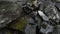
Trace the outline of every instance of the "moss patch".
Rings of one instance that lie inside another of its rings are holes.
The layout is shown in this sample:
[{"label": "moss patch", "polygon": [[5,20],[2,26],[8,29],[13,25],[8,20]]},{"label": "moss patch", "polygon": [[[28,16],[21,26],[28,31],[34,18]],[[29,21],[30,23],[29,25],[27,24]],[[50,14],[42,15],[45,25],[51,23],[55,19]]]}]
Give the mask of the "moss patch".
[{"label": "moss patch", "polygon": [[21,18],[16,19],[12,24],[11,23],[9,27],[15,29],[17,29],[21,31],[24,31],[26,24],[26,20],[23,18],[19,19]]}]

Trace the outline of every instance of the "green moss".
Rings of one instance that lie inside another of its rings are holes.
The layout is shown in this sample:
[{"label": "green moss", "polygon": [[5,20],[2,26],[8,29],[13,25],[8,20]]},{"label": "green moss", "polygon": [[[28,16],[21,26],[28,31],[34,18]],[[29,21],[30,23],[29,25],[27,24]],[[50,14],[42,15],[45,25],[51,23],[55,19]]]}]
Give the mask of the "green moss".
[{"label": "green moss", "polygon": [[24,31],[26,24],[26,20],[24,18],[18,19],[20,18],[16,19],[17,20],[13,22],[9,27],[15,29],[17,29],[21,31]]}]

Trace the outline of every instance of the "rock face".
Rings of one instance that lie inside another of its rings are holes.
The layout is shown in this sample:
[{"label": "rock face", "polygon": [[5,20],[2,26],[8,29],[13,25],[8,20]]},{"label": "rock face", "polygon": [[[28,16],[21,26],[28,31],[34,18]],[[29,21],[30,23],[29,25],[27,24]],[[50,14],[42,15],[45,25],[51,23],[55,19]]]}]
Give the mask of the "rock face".
[{"label": "rock face", "polygon": [[14,2],[18,0],[0,0],[1,1],[11,1]]},{"label": "rock face", "polygon": [[[2,28],[8,25],[7,24],[9,24],[11,21],[15,20],[17,18],[20,16],[21,9],[22,7],[21,6],[22,6],[22,4],[24,4],[27,0],[0,0],[0,28]],[[35,25],[31,26],[31,25],[28,25],[27,27],[30,27],[31,29],[30,29],[30,31],[27,30],[26,32],[28,32],[29,33],[30,32],[30,34],[36,34],[36,32],[35,31],[36,29],[35,28],[36,28]],[[44,2],[43,5],[41,6],[41,10],[44,10],[42,8],[44,8],[42,6],[44,6],[46,7],[50,5],[51,1],[48,1],[46,0],[46,2],[44,0],[39,0],[39,3],[40,1]],[[17,25],[15,25],[15,27],[14,26],[12,26],[15,29],[17,28],[17,29],[21,30],[22,29],[23,29],[22,26],[24,26],[22,22],[21,23],[18,23],[18,24],[16,23]],[[59,30],[60,30],[60,27],[59,27],[60,25],[57,26],[58,34],[60,34],[60,31]],[[56,4],[57,8],[60,10],[60,3]],[[29,20],[30,22],[33,22],[33,20],[31,20],[31,21]],[[55,12],[52,12],[50,15]],[[48,9],[50,12],[49,13],[50,13],[51,11]],[[20,21],[17,21],[17,22],[20,22]],[[21,27],[20,29],[19,27]],[[32,26],[33,28],[31,28]],[[13,25],[14,23],[12,24]],[[17,2],[15,3],[15,2]],[[48,14],[48,13],[46,12]],[[39,25],[41,25],[39,24]],[[18,25],[20,25],[18,26]],[[51,30],[49,29],[49,30]],[[30,0],[29,0],[30,1]],[[45,3],[46,3],[46,4]],[[60,14],[60,13],[59,13]],[[25,21],[24,21],[25,22]],[[40,22],[39,22],[40,23]],[[25,24],[25,23],[24,23]],[[16,27],[16,28],[15,28]],[[28,28],[29,29],[29,28]],[[43,30],[44,31],[44,30]],[[31,31],[31,32],[30,31]],[[32,33],[31,33],[32,32]]]},{"label": "rock face", "polygon": [[[54,20],[56,23],[59,22],[60,18],[59,18],[59,12],[55,6],[54,2],[51,1],[47,1],[47,0],[46,1],[42,1],[42,5],[43,7],[42,7],[43,9],[42,9],[42,12],[44,12],[46,16],[47,15],[49,19],[52,19],[51,23],[53,23]],[[33,34],[32,32],[32,30],[34,30],[35,28],[33,29],[34,26],[36,25],[33,26],[33,27],[32,26],[29,26],[30,25],[29,22],[34,23],[32,22],[33,20],[30,20],[28,22],[29,25],[27,27],[26,31],[25,31],[28,34],[29,31],[31,34]],[[47,25],[48,26],[47,29],[45,30],[45,32],[46,32],[46,30],[49,30],[47,31],[48,33],[44,33],[44,34],[48,34],[49,32],[48,31],[52,32],[52,30],[54,30],[53,28],[53,26],[51,27],[52,24],[51,25]],[[28,29],[32,27],[32,30]],[[44,31],[44,29],[41,30],[41,31]],[[40,15],[40,17],[42,16]],[[57,14],[55,15],[55,14]],[[35,34],[35,32],[34,33]],[[41,5],[40,6],[41,6]],[[57,16],[58,15],[58,16]],[[57,19],[57,20],[56,20]],[[49,21],[50,22],[50,21]],[[58,25],[58,24],[57,24]],[[55,26],[54,27],[55,27]],[[57,27],[56,27],[57,28]],[[55,30],[56,31],[56,30]],[[30,31],[31,31],[31,32]],[[55,32],[54,33],[55,33]]]},{"label": "rock face", "polygon": [[0,28],[5,26],[11,22],[13,20],[17,18],[20,14],[20,13],[17,8],[17,4],[16,4],[12,2],[4,1],[0,1]]},{"label": "rock face", "polygon": [[28,0],[0,0],[1,1],[9,1],[14,2],[18,1],[23,3],[27,1]]}]

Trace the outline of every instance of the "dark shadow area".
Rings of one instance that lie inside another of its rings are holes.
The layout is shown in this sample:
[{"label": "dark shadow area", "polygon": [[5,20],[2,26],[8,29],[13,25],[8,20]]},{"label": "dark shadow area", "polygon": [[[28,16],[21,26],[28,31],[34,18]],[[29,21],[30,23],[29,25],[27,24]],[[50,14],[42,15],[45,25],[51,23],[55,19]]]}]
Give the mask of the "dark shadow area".
[{"label": "dark shadow area", "polygon": [[5,27],[5,28],[0,29],[0,33],[5,34],[9,32],[11,34],[25,34],[25,33],[19,30],[14,29]]}]

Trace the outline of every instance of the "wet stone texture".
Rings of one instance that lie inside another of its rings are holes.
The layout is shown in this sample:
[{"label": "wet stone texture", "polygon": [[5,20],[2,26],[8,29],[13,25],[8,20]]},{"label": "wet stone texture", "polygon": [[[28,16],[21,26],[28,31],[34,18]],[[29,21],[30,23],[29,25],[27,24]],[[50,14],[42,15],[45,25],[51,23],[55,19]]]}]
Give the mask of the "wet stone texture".
[{"label": "wet stone texture", "polygon": [[[0,34],[25,34],[24,32],[24,30],[26,30],[25,32],[28,32],[28,33],[26,33],[26,34],[36,34],[36,25],[33,25],[32,26],[30,24],[27,24],[27,23],[24,17],[20,18],[20,14],[22,10],[21,9],[22,7],[21,7],[23,3],[25,3],[26,2],[26,0],[19,0],[17,1],[17,0],[0,0]],[[45,2],[41,5],[42,7],[40,9],[43,10],[44,9],[43,6],[44,6],[46,7],[49,6],[51,1],[48,1],[46,0],[46,2],[44,0],[41,0],[42,2]],[[57,29],[55,30],[56,31],[56,33],[54,32],[53,34],[60,34],[60,25],[57,25]],[[56,3],[56,7],[58,10],[60,12],[60,3]],[[29,20],[28,22],[30,21],[32,24],[33,20]],[[39,26],[40,28],[40,24],[38,23]],[[39,18],[37,20],[41,20]],[[45,5],[44,3],[46,3]],[[11,22],[12,20],[13,22]],[[5,27],[4,29],[3,27]],[[2,27],[3,29],[1,29]],[[51,11],[49,10],[49,11]],[[17,19],[15,20],[15,19]],[[26,25],[28,25],[26,26]],[[7,1],[7,2],[6,1]],[[14,2],[15,2],[15,3]],[[42,8],[42,9],[41,9]],[[59,13],[60,14],[60,13]],[[51,14],[50,14],[51,15]],[[19,17],[19,18],[18,17]],[[40,22],[40,21],[39,21]],[[8,25],[8,26],[7,26]],[[50,27],[50,26],[49,26]],[[27,29],[26,29],[27,28]]]},{"label": "wet stone texture", "polygon": [[[15,3],[16,0],[0,0],[0,28],[1,30],[0,30],[0,34],[14,34],[14,33],[16,34],[23,34],[24,32],[21,31],[24,31],[24,29],[26,24],[25,24],[25,21],[24,18],[22,19],[20,18],[20,12],[21,12],[21,4],[19,4],[19,3],[21,3],[20,1],[18,4],[17,3]],[[7,28],[5,28],[6,26]],[[16,31],[17,33],[15,33]],[[15,29],[17,29],[15,30]],[[19,17],[19,18],[18,17]],[[18,19],[17,18],[18,18]],[[13,21],[13,22],[12,22]],[[12,24],[11,24],[12,23]],[[2,29],[1,28],[2,28]],[[11,29],[10,29],[11,28]],[[11,31],[10,31],[11,30]],[[20,31],[19,30],[20,30]],[[18,32],[19,31],[19,32]]]}]

